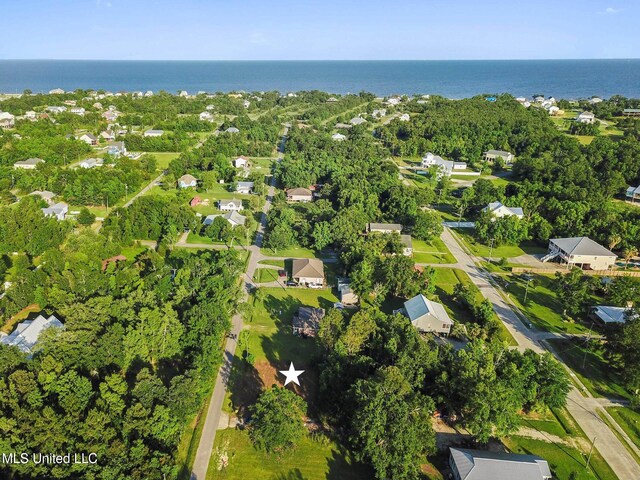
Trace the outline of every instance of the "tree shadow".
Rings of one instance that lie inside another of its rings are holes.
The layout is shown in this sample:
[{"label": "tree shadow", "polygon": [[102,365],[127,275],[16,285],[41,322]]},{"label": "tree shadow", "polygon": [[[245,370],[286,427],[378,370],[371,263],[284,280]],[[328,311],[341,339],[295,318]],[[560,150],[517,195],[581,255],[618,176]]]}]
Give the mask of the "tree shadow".
[{"label": "tree shadow", "polygon": [[272,480],[306,480],[306,477],[304,477],[301,471],[297,468],[295,468],[286,473],[282,473],[275,475],[277,476],[272,477]]},{"label": "tree shadow", "polygon": [[375,478],[375,473],[370,465],[356,461],[347,449],[339,445],[331,451],[331,456],[328,460],[328,470],[325,478],[328,480],[361,479],[368,479]]},{"label": "tree shadow", "polygon": [[264,387],[264,383],[260,377],[256,368],[245,360],[236,357],[235,361],[231,370],[229,378],[229,389],[232,408],[236,411],[239,418],[245,418],[249,416],[248,408],[255,403],[260,393]]}]

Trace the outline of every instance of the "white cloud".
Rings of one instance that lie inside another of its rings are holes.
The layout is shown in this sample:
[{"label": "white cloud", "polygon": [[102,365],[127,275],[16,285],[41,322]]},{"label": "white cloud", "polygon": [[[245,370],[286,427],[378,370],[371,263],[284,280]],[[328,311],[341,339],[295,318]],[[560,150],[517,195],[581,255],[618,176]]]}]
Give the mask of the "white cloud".
[{"label": "white cloud", "polygon": [[622,11],[623,10],[611,7],[607,7],[603,12],[599,12],[599,13],[611,15],[612,14],[616,14]]},{"label": "white cloud", "polygon": [[108,0],[103,2],[102,0],[96,0],[96,6],[99,7],[103,6],[107,8],[111,8],[112,6],[112,5],[111,1]]}]

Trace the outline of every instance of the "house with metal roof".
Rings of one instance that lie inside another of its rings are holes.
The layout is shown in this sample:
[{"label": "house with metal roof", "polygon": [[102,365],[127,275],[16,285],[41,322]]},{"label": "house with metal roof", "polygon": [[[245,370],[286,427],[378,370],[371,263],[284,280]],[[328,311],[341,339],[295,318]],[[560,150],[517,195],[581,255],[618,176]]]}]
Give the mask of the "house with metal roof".
[{"label": "house with metal roof", "polygon": [[219,210],[226,211],[239,211],[243,210],[242,200],[236,199],[223,199],[218,201],[218,206]]},{"label": "house with metal roof", "polygon": [[59,202],[49,207],[41,209],[45,217],[53,217],[60,221],[65,220],[67,214],[69,210],[67,203]]},{"label": "house with metal roof", "polygon": [[621,325],[625,323],[628,318],[637,316],[632,308],[611,306],[595,306],[590,308],[589,317],[605,326],[616,325]]},{"label": "house with metal roof", "polygon": [[235,191],[237,192],[235,193],[246,194],[251,194],[253,190],[254,186],[254,182],[246,181],[240,181],[242,182],[237,182]]},{"label": "house with metal roof", "polygon": [[368,232],[373,233],[393,233],[395,232],[400,233],[402,229],[402,225],[393,223],[368,223]]},{"label": "house with metal roof", "polygon": [[443,175],[450,176],[454,170],[464,170],[467,168],[467,164],[464,162],[457,162],[446,160],[441,157],[430,152],[429,152],[422,158],[421,165],[424,168],[428,168],[432,166],[438,167],[438,174]]},{"label": "house with metal roof", "polygon": [[500,202],[491,202],[481,211],[490,213],[494,218],[501,218],[505,217],[514,216],[520,219],[524,218],[523,208],[517,207],[508,207],[504,205]]},{"label": "house with metal roof", "polygon": [[570,238],[562,238],[550,239],[549,244],[549,253],[541,259],[544,262],[551,260],[557,260],[562,263],[566,263],[568,267],[576,266],[583,269],[598,270],[607,270],[614,266],[617,255],[587,237],[572,237]]},{"label": "house with metal roof", "polygon": [[553,478],[547,461],[538,456],[484,451],[480,450],[461,449],[451,447],[449,461],[454,480],[548,480]]},{"label": "house with metal roof", "polygon": [[42,159],[38,158],[30,158],[22,161],[18,161],[14,163],[14,169],[35,169],[38,164],[44,163],[46,162]]},{"label": "house with metal roof", "polygon": [[214,219],[217,217],[221,217],[226,220],[231,226],[233,228],[240,225],[244,226],[247,218],[234,210],[222,215],[218,214],[212,214],[205,217],[203,221],[203,225],[207,226],[212,224]]},{"label": "house with metal roof", "polygon": [[164,133],[164,131],[163,130],[155,129],[149,129],[144,132],[144,137],[159,137],[163,135]]},{"label": "house with metal roof", "polygon": [[47,318],[39,314],[38,317],[32,320],[27,320],[20,323],[12,333],[0,338],[0,343],[7,345],[16,347],[25,353],[31,355],[33,347],[36,345],[41,334],[45,330],[49,328],[63,328],[63,324],[54,316],[52,315]]},{"label": "house with metal roof", "polygon": [[592,124],[595,122],[595,115],[591,112],[585,111],[580,113],[575,117],[575,121],[579,123]]},{"label": "house with metal roof", "polygon": [[633,203],[636,201],[640,200],[640,186],[636,187],[631,187],[627,188],[626,193],[626,198],[627,200],[632,202]]},{"label": "house with metal roof", "polygon": [[407,317],[415,328],[422,333],[431,332],[448,335],[454,323],[449,316],[442,304],[429,300],[423,294],[419,294],[405,302],[403,308],[393,313],[401,313]]}]

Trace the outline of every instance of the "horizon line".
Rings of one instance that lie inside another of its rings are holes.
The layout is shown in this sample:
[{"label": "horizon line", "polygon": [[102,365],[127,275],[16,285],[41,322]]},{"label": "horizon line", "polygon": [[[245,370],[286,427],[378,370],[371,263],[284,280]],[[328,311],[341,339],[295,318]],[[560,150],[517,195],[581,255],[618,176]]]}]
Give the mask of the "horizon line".
[{"label": "horizon line", "polygon": [[600,61],[619,60],[640,60],[640,57],[590,57],[588,58],[510,58],[506,59],[496,58],[470,59],[116,59],[94,58],[0,58],[0,61],[103,61],[126,62],[457,62],[455,61],[466,62],[503,61],[507,62],[516,61],[583,61],[596,60]]}]

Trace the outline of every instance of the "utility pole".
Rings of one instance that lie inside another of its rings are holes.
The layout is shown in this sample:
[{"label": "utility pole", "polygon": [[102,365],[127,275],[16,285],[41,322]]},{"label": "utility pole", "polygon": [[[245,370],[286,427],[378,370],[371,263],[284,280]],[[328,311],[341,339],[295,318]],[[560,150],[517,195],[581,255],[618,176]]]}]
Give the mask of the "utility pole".
[{"label": "utility pole", "polygon": [[527,298],[529,285],[531,280],[531,277],[528,277],[527,280],[525,292],[523,304],[526,305]]},{"label": "utility pole", "polygon": [[585,352],[583,357],[582,368],[584,369],[585,367],[588,344],[588,343],[590,339],[591,330],[594,323],[593,321],[592,321],[589,329],[587,338],[585,342]]},{"label": "utility pole", "polygon": [[493,238],[491,239],[490,248],[489,258],[488,262],[491,263],[492,261],[492,252],[495,238]]},{"label": "utility pole", "polygon": [[589,453],[587,463],[585,469],[588,470],[592,453],[595,443],[597,437],[595,436],[594,436]]}]

